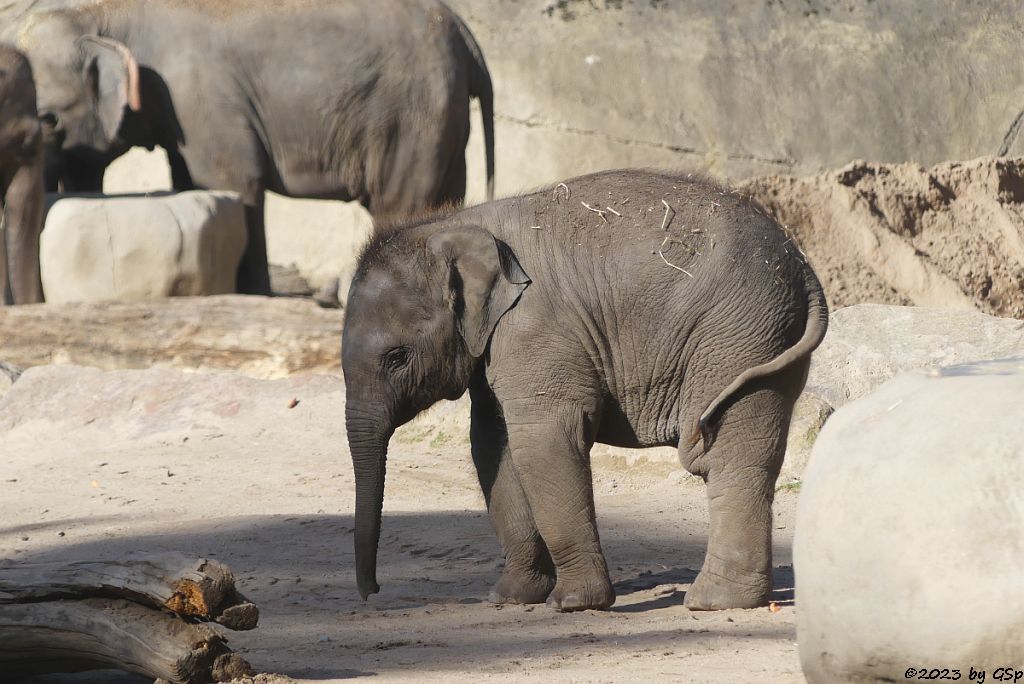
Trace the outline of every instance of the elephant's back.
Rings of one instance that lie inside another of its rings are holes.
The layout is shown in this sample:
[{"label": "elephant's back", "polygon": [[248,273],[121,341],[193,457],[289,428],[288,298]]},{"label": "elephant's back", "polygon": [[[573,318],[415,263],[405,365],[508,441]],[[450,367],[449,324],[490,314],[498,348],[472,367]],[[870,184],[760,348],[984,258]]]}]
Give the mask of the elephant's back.
[{"label": "elephant's back", "polygon": [[573,178],[522,197],[502,201],[498,211],[505,214],[505,239],[521,244],[529,259],[536,259],[538,268],[605,281],[609,289],[649,300],[659,300],[659,292],[672,299],[681,290],[703,289],[712,292],[729,282],[774,280],[776,267],[780,275],[791,275],[803,265],[799,250],[784,230],[762,207],[748,197],[694,173],[627,169],[610,171]]}]

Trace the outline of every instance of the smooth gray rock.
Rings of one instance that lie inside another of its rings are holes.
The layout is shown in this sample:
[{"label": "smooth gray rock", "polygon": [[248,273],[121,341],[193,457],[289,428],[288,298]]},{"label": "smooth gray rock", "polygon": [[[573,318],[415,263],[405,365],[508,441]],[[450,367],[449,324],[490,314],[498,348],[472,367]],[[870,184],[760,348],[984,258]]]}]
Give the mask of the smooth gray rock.
[{"label": "smooth gray rock", "polygon": [[237,268],[246,244],[244,208],[235,193],[190,191],[176,194],[117,196],[59,196],[51,198],[40,243],[40,265],[45,299],[49,303],[89,302],[113,300],[134,301],[174,296],[225,294],[234,292]]},{"label": "smooth gray rock", "polygon": [[1020,357],[904,374],[836,412],[823,429],[804,480],[798,506],[794,547],[798,639],[801,662],[809,683],[904,681],[907,668],[960,668],[964,682],[971,667],[988,670],[1024,664],[1024,583],[1024,401],[1024,358]]}]

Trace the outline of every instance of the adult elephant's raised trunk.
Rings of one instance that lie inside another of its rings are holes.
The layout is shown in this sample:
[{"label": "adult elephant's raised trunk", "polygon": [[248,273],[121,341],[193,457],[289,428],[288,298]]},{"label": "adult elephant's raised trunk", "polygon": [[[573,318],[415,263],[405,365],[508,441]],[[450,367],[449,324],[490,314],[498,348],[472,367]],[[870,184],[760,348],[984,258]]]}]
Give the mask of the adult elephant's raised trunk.
[{"label": "adult elephant's raised trunk", "polygon": [[376,564],[381,522],[386,466],[387,446],[392,430],[378,418],[370,416],[354,404],[347,404],[346,409],[346,426],[354,471],[356,490],[355,519],[355,544],[356,572],[358,590],[363,600],[380,590],[376,578]]}]

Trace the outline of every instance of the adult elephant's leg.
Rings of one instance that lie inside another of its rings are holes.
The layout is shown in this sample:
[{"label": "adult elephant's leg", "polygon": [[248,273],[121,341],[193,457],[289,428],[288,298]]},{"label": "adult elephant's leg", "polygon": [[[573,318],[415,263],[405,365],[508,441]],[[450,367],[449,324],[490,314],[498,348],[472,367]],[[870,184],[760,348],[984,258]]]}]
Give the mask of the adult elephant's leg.
[{"label": "adult elephant's leg", "polygon": [[177,192],[193,190],[196,186],[192,178],[186,162],[182,155],[176,150],[166,150],[171,176],[172,188]]},{"label": "adult elephant's leg", "polygon": [[[775,485],[783,460],[791,412],[806,373],[806,363],[745,388],[722,412],[712,445],[705,453],[701,439],[691,447],[687,442],[680,446],[683,461],[691,471],[702,476],[707,484],[710,526],[708,545],[703,566],[685,598],[685,605],[692,610],[717,610],[733,608],[752,608],[768,604],[772,590],[772,507]],[[682,430],[684,442],[693,430]]]},{"label": "adult elephant's leg", "polygon": [[105,175],[106,162],[88,157],[69,157],[64,160],[63,173],[61,180],[61,191],[68,193],[101,193],[103,189],[103,183]]},{"label": "adult elephant's leg", "polygon": [[10,292],[9,286],[8,269],[8,263],[6,245],[6,209],[4,200],[5,186],[1,175],[0,178],[0,307],[13,303],[13,297]]},{"label": "adult elephant's leg", "polygon": [[450,205],[462,206],[465,198],[467,181],[467,168],[464,150],[459,149],[454,155],[443,179],[435,202],[437,206]]},{"label": "adult elephant's leg", "polygon": [[39,245],[43,219],[44,197],[43,193],[44,177],[42,150],[39,150],[30,163],[22,166],[15,171],[5,192],[6,238],[7,262],[9,266],[9,280],[12,299],[15,304],[25,304],[43,302],[43,294],[40,276]]},{"label": "adult elephant's leg", "polygon": [[172,172],[172,180],[176,189],[191,187],[236,191],[244,207],[247,241],[236,275],[236,288],[241,294],[271,295],[265,231],[264,204],[266,169],[269,162],[258,140],[251,134],[244,121],[229,121],[215,127],[204,127],[202,121],[195,122],[189,144],[172,152],[168,150],[168,159]]},{"label": "adult elephant's leg", "polygon": [[595,516],[589,453],[596,431],[595,410],[588,410],[577,404],[540,405],[535,401],[502,402],[512,458],[541,536],[556,566],[557,582],[547,600],[548,605],[561,611],[607,608],[614,603],[615,597],[599,539]]},{"label": "adult elephant's leg", "polygon": [[473,458],[492,524],[505,557],[505,566],[501,576],[490,592],[489,599],[495,603],[543,603],[555,585],[555,567],[538,530],[530,507],[509,454],[507,435],[503,417],[491,391],[482,383],[474,383],[470,390],[472,402],[471,425],[471,437]]},{"label": "adult elephant's leg", "polygon": [[264,205],[264,188],[262,183],[250,182],[240,195],[245,209],[247,243],[237,273],[237,288],[240,293],[246,294],[270,296],[271,292],[265,230]]}]

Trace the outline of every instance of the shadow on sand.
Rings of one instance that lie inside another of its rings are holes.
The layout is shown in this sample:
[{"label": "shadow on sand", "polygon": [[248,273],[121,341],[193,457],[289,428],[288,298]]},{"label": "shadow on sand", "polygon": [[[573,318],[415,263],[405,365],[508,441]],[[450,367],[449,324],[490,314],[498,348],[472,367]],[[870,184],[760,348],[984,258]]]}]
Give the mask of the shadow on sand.
[{"label": "shadow on sand", "polygon": [[[335,515],[222,517],[180,522],[171,531],[109,537],[77,543],[72,539],[17,555],[19,561],[121,558],[136,553],[178,552],[214,558],[230,565],[243,592],[261,608],[261,625],[253,632],[228,634],[232,645],[259,669],[306,678],[351,678],[386,672],[421,658],[427,671],[445,666],[472,669],[475,664],[515,661],[528,652],[533,658],[605,640],[597,633],[610,618],[608,613],[555,614],[544,607],[494,606],[486,601],[487,592],[500,573],[502,561],[486,514],[478,511],[451,511],[436,513],[385,513],[379,559],[380,594],[363,603],[355,590],[352,517]],[[620,603],[611,610],[624,618],[682,606],[684,586],[692,582],[703,558],[704,540],[683,535],[675,524],[648,528],[614,519],[602,537]],[[615,635],[614,649],[671,648],[683,640],[714,633],[683,614],[677,628],[659,628]],[[793,569],[784,566],[776,569],[776,602],[792,602]],[[36,680],[40,681],[135,682],[142,678],[103,673]],[[753,638],[780,638],[785,630],[756,633]],[[789,549],[776,549],[787,560]]]}]

